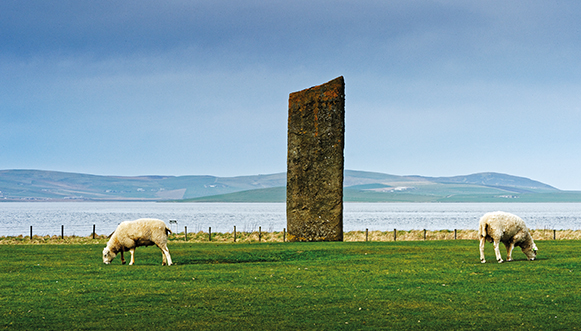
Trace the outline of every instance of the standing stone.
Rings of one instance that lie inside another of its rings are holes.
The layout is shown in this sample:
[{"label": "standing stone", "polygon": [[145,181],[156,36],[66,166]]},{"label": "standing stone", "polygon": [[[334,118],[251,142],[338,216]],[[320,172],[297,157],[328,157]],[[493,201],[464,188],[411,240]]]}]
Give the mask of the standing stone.
[{"label": "standing stone", "polygon": [[344,148],[344,77],[338,77],[328,83],[290,94],[289,101],[287,179],[287,227],[290,241],[343,241],[343,200]]}]

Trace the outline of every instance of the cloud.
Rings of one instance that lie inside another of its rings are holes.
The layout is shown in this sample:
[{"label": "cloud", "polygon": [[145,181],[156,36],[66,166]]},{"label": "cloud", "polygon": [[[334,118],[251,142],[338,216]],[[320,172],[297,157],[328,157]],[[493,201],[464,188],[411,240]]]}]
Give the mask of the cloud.
[{"label": "cloud", "polygon": [[[574,125],[579,122],[580,24],[581,5],[574,2],[470,2],[455,0],[413,1],[225,1],[54,1],[0,1],[0,146],[3,154],[0,167],[32,167],[114,174],[207,174],[230,175],[285,171],[287,94],[345,75],[346,82],[347,127],[346,167],[400,174],[412,173],[439,176],[484,171],[496,171],[531,177],[559,187],[567,187],[573,174],[554,175],[550,169],[574,169],[581,161],[570,156],[581,140]],[[143,162],[148,158],[161,162]]]}]

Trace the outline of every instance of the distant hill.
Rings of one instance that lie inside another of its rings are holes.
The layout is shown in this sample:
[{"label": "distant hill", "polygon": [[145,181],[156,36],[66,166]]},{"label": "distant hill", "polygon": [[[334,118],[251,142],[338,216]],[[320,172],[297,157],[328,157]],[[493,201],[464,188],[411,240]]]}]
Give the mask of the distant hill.
[{"label": "distant hill", "polygon": [[[285,202],[286,173],[249,176],[229,177],[203,176],[139,176],[133,177],[107,176],[36,170],[0,170],[0,201],[69,201],[73,200],[90,201],[180,201],[191,202],[214,201],[251,202]],[[401,176],[372,172],[345,170],[344,187],[345,201],[372,202],[393,202],[397,201],[422,202],[471,202],[504,201],[537,202],[546,201],[581,202],[581,192],[573,191],[561,191],[549,185],[527,178],[495,173],[482,173],[463,176],[443,177]]]},{"label": "distant hill", "polygon": [[[496,173],[483,173],[464,176],[444,177],[401,176],[378,173],[346,170],[345,175],[344,201],[349,202],[581,202],[581,192],[573,191],[563,191],[546,184],[526,178]],[[190,202],[285,202],[285,186],[277,188],[259,189],[184,200]]]},{"label": "distant hill", "polygon": [[137,200],[141,201],[148,200],[156,201],[174,199],[184,199],[263,188],[282,186],[286,185],[286,175],[282,174],[230,177],[200,176],[139,176],[133,177],[111,176],[102,176],[83,174],[36,170],[0,170],[0,200]]},{"label": "distant hill", "polygon": [[438,183],[457,184],[469,184],[480,185],[494,188],[505,189],[509,191],[522,193],[543,192],[552,192],[558,189],[549,185],[526,178],[491,172],[481,173],[464,176],[446,177],[424,177],[424,178]]}]

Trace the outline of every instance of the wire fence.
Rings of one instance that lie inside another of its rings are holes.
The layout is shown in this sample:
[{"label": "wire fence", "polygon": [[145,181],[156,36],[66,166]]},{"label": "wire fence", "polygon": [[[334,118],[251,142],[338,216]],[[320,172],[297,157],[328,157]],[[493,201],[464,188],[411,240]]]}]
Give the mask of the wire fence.
[{"label": "wire fence", "polygon": [[[188,226],[179,229],[176,221],[170,220],[169,225],[172,232],[168,238],[173,241],[202,242],[284,242],[288,241],[286,227],[276,232],[270,227],[264,232],[261,226],[249,230],[245,227],[240,231],[234,225],[231,232],[213,232],[211,226],[205,231],[196,226],[193,231],[188,232]],[[415,230],[372,230],[366,229],[344,232],[344,241],[410,241],[433,240],[478,240],[478,231],[473,229]],[[26,230],[17,235],[3,235],[0,231],[0,238],[5,240],[13,238],[32,241],[37,240],[41,241],[70,238],[101,239],[109,237],[112,231],[106,233],[99,230],[96,224],[77,224],[57,227],[53,226],[29,226]],[[534,229],[530,231],[534,240],[544,240],[581,239],[581,230]],[[1,229],[9,233],[24,229],[22,227],[6,228]]]}]

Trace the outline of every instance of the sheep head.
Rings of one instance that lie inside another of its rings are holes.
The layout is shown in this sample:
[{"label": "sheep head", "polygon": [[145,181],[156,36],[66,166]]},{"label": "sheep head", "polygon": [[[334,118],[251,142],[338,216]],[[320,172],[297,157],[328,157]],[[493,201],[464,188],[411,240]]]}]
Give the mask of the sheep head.
[{"label": "sheep head", "polygon": [[536,257],[538,249],[532,238],[529,233],[527,237],[527,238],[521,247],[523,253],[527,256],[528,260],[532,261],[536,259]]},{"label": "sheep head", "polygon": [[114,259],[116,255],[117,254],[113,252],[107,247],[106,246],[103,250],[103,263],[108,264],[110,264],[113,259]]}]

